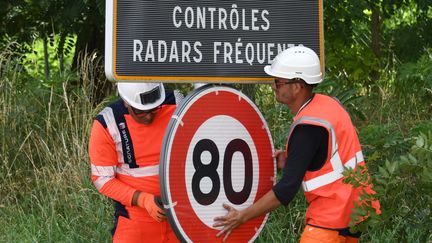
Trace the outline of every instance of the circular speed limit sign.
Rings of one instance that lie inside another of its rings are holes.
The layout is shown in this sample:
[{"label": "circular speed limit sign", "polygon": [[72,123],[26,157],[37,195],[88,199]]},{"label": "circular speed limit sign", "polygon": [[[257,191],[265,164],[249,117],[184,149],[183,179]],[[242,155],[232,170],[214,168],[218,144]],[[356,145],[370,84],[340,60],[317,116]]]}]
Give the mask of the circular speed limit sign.
[{"label": "circular speed limit sign", "polygon": [[[196,90],[186,97],[176,111],[167,129],[161,153],[161,165],[160,169],[162,201],[166,210],[168,219],[178,238],[185,242],[221,242],[221,238],[215,236],[221,230],[212,226],[214,218],[228,213],[222,206],[224,202],[240,210],[250,206],[273,187],[276,167],[272,157],[273,147],[271,136],[264,118],[251,100],[242,93],[230,87],[208,85]],[[267,215],[254,219],[242,225],[232,232],[228,240],[234,242],[244,242],[253,241],[259,234],[267,219]]]}]

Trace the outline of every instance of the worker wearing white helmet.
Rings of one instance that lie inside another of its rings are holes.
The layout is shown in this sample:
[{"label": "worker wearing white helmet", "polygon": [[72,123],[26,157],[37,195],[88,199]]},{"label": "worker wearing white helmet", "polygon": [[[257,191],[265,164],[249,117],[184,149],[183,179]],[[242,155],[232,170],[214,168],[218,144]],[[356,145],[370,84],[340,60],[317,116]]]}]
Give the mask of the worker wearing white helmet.
[{"label": "worker wearing white helmet", "polygon": [[152,112],[158,110],[165,99],[165,91],[164,87],[162,83],[141,83],[137,82],[133,83],[119,82],[117,88],[118,86],[118,92],[130,114],[138,123],[147,124],[151,124],[155,116],[155,112]]},{"label": "worker wearing white helmet", "polygon": [[277,55],[271,66],[265,66],[264,71],[269,75],[274,77],[281,78],[288,80],[293,79],[302,79],[305,83],[310,84],[317,84],[321,83],[323,79],[320,64],[320,60],[316,53],[309,48],[302,46],[293,47],[286,50]]},{"label": "worker wearing white helmet", "polygon": [[89,151],[91,166],[92,181],[100,193],[114,200],[115,204],[115,219],[113,231],[113,242],[179,242],[166,220],[163,207],[158,203],[160,199],[159,172],[159,161],[161,146],[166,128],[182,95],[176,91],[165,89],[163,83],[123,82],[119,82],[118,91],[121,98],[102,110],[95,118],[90,136]]},{"label": "worker wearing white helmet", "polygon": [[[286,105],[295,116],[287,139],[286,152],[277,149],[274,154],[278,164],[278,168],[283,169],[283,176],[270,191],[251,206],[243,210],[239,211],[228,205],[223,205],[228,211],[228,215],[215,218],[215,227],[223,227],[218,236],[224,235],[224,241],[229,236],[232,230],[249,220],[273,210],[282,205],[288,205],[298,191],[302,187],[309,206],[306,213],[306,226],[299,242],[305,243],[316,242],[358,242],[361,233],[352,234],[349,229],[350,216],[356,203],[359,203],[359,197],[363,190],[369,194],[373,194],[372,185],[361,186],[357,188],[343,182],[342,172],[346,166],[357,170],[359,166],[366,166],[357,135],[348,113],[336,99],[325,95],[313,93],[313,88],[323,80],[319,59],[315,52],[309,48],[302,46],[296,46],[288,49],[278,54],[271,66],[265,66],[264,71],[275,78],[272,85],[277,101]],[[372,205],[376,213],[380,213],[379,201],[374,200]],[[362,167],[366,173],[366,167]]]}]

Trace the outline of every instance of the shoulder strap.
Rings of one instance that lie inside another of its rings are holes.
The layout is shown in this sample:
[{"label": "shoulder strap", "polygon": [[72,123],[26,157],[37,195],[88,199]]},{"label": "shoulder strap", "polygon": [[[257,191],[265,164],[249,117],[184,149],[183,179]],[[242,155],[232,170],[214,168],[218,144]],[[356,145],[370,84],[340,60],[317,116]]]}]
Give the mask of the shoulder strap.
[{"label": "shoulder strap", "polygon": [[165,101],[164,99],[163,105],[174,105],[179,104],[184,97],[178,90],[165,89]]},{"label": "shoulder strap", "polygon": [[122,100],[118,100],[107,107],[95,118],[98,121],[106,128],[108,129],[111,136],[113,140],[116,145],[117,153],[119,157],[119,161],[122,162],[120,156],[122,156],[122,160],[129,165],[130,168],[138,168],[135,158],[134,150],[131,138],[124,115],[129,113],[124,104]]}]

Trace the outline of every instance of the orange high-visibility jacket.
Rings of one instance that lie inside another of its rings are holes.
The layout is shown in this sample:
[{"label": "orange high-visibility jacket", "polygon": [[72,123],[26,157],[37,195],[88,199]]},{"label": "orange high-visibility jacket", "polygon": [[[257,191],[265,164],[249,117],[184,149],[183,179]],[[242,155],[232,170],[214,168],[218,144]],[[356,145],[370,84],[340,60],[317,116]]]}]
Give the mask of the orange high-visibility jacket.
[{"label": "orange high-visibility jacket", "polygon": [[166,128],[176,107],[176,98],[172,90],[166,90],[166,98],[161,108],[156,114],[154,121],[149,125],[140,124],[135,121],[129,113],[121,99],[105,108],[95,118],[91,132],[89,144],[89,154],[91,162],[91,167],[92,181],[99,192],[111,198],[116,201],[116,217],[120,215],[132,219],[136,219],[148,221],[154,221],[149,215],[145,209],[131,205],[133,195],[137,190],[153,194],[157,196],[160,196],[159,173],[159,162],[162,143]]},{"label": "orange high-visibility jacket", "polygon": [[[296,115],[287,140],[289,140],[291,133],[298,124],[309,124],[323,127],[328,131],[329,137],[329,142],[327,159],[322,168],[316,171],[307,171],[304,177],[302,184],[305,196],[309,204],[306,215],[306,223],[311,225],[334,229],[339,229],[348,227],[350,220],[350,216],[355,205],[354,202],[359,201],[359,194],[363,188],[360,187],[355,189],[351,185],[342,183],[343,176],[342,173],[345,167],[355,168],[359,165],[364,165],[364,160],[359,140],[356,132],[348,113],[338,101],[325,95],[316,94],[310,103]],[[378,213],[380,208],[378,200],[373,204]],[[371,185],[364,189],[369,193],[374,193]]]}]

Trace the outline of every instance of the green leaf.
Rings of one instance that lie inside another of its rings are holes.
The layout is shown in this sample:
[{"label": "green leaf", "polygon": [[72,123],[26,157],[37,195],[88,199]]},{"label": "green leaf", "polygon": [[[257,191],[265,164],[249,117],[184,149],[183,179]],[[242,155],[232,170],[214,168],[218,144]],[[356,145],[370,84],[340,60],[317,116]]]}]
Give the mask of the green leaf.
[{"label": "green leaf", "polygon": [[422,182],[427,183],[432,183],[432,171],[431,169],[423,168],[422,175],[421,173],[421,178]]},{"label": "green leaf", "polygon": [[394,174],[394,173],[398,167],[398,164],[395,162],[391,163],[389,162],[388,164],[386,160],[386,162],[386,167],[387,169],[390,174]]},{"label": "green leaf", "polygon": [[416,144],[417,147],[421,148],[425,145],[425,141],[423,137],[422,136],[418,136],[420,137],[417,137]]},{"label": "green leaf", "polygon": [[418,161],[417,158],[416,158],[411,154],[409,152],[408,156],[409,160],[410,161],[415,164],[417,164]]},{"label": "green leaf", "polygon": [[389,174],[384,168],[380,166],[379,169],[380,174],[384,177],[387,178],[389,177]]}]

